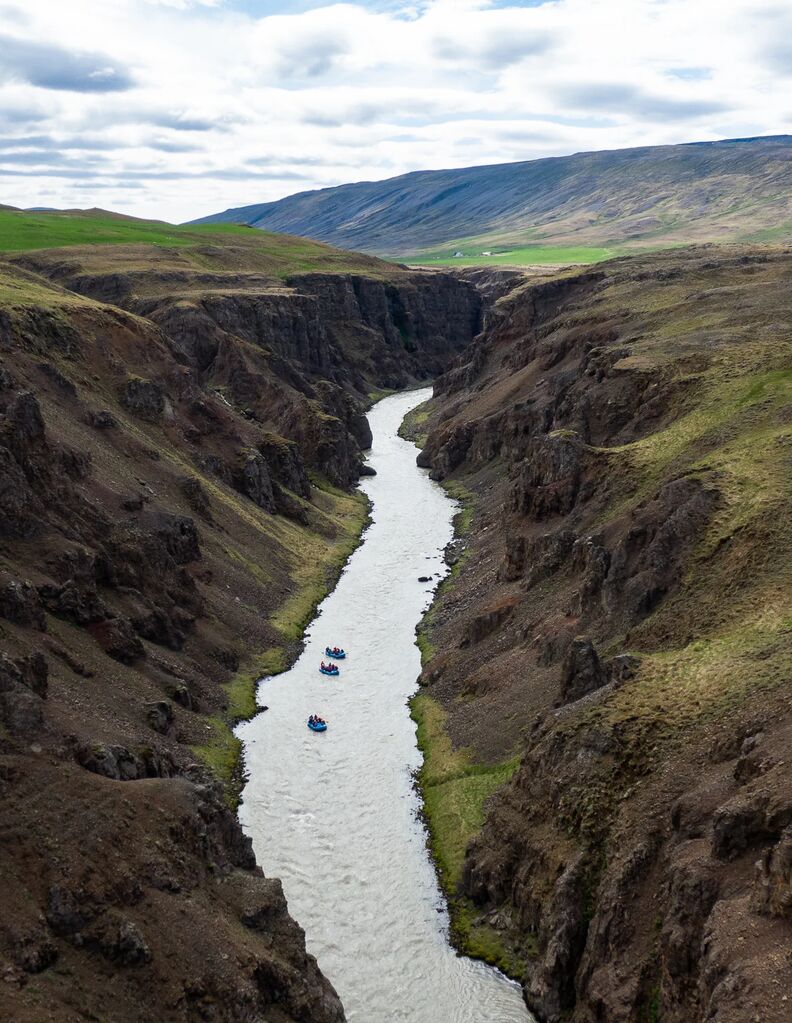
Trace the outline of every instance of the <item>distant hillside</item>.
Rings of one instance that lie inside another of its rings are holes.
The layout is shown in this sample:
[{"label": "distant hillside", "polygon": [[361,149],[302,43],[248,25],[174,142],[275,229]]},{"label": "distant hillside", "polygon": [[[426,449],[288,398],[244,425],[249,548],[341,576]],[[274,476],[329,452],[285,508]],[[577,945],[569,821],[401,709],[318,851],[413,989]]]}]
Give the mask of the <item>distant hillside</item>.
[{"label": "distant hillside", "polygon": [[315,238],[338,246],[394,256],[453,261],[454,250],[464,253],[459,262],[537,262],[592,261],[627,249],[663,247],[696,241],[784,241],[792,239],[792,136],[771,137],[577,154],[572,156],[453,170],[416,172],[379,182],[363,182],[294,195],[278,201],[239,208],[201,219],[195,223],[231,222]]}]

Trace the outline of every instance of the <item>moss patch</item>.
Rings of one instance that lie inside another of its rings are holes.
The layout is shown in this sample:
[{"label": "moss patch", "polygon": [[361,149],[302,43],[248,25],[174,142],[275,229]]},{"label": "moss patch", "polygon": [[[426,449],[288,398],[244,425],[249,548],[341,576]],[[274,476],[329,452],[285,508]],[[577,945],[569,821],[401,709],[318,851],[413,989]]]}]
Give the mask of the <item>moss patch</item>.
[{"label": "moss patch", "polygon": [[411,701],[411,715],[417,726],[417,740],[424,757],[419,779],[429,826],[433,853],[446,894],[453,894],[460,880],[465,851],[468,843],[480,830],[484,820],[484,803],[513,774],[518,765],[518,758],[513,758],[495,765],[477,764],[472,761],[469,751],[454,749],[445,728],[446,714],[440,703],[425,693],[419,693]]},{"label": "moss patch", "polygon": [[294,643],[300,639],[306,627],[314,616],[318,606],[335,584],[345,563],[360,543],[361,536],[369,520],[369,500],[361,493],[345,494],[332,488],[328,492],[337,498],[331,517],[336,528],[336,537],[331,543],[309,557],[306,552],[294,569],[297,588],[272,618],[272,623],[281,634],[286,643]]},{"label": "moss patch", "polygon": [[238,805],[244,781],[242,762],[242,743],[233,733],[231,724],[225,716],[216,715],[207,720],[212,733],[206,743],[194,745],[191,750],[223,784],[228,805],[234,810]]},{"label": "moss patch", "polygon": [[398,430],[398,435],[403,439],[415,443],[420,449],[425,446],[427,438],[426,426],[432,411],[432,398],[420,404],[406,414]]},{"label": "moss patch", "polygon": [[462,537],[468,535],[471,531],[475,509],[476,496],[473,492],[458,480],[446,480],[441,484],[449,496],[458,502],[461,506],[454,519],[455,536]]},{"label": "moss patch", "polygon": [[379,388],[368,392],[368,401],[367,403],[369,408],[384,398],[396,393],[396,390],[392,388]]}]

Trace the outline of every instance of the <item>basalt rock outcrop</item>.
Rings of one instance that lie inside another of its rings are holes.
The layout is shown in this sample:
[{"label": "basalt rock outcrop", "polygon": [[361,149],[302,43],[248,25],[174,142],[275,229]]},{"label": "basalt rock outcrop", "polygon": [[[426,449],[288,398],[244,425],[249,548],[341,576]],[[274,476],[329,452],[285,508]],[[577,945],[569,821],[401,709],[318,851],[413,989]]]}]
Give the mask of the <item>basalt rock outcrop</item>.
[{"label": "basalt rock outcrop", "polygon": [[792,975],[789,898],[792,777],[789,772],[792,556],[782,523],[789,515],[792,335],[788,284],[792,255],[780,250],[703,249],[629,259],[523,282],[489,311],[487,329],[436,384],[421,465],[471,492],[471,525],[453,581],[443,587],[426,626],[432,655],[424,666],[422,694],[443,704],[452,743],[472,751],[485,774],[519,754],[517,770],[483,808],[484,827],[469,843],[454,897],[461,907],[463,944],[481,928],[502,964],[521,978],[528,1003],[543,1023],[658,1020],[689,1023],[787,1019]]},{"label": "basalt rock outcrop", "polygon": [[[296,444],[303,465],[346,487],[357,478],[361,452],[372,442],[364,413],[370,390],[396,388],[440,374],[480,330],[485,302],[472,284],[451,274],[412,271],[375,261],[372,276],[352,273],[304,273],[277,279],[239,264],[242,257],[231,248],[205,255],[219,266],[209,273],[175,253],[144,252],[148,266],[141,269],[141,252],[116,246],[99,258],[95,250],[76,248],[65,253],[33,252],[15,258],[15,263],[77,293],[128,310],[155,325],[176,363],[165,376],[128,376],[117,386],[122,405],[140,419],[154,423],[173,419],[175,402],[192,399],[191,435],[208,448],[209,438],[226,428],[229,408]],[[88,412],[90,422],[99,429],[111,428],[107,410]]]}]

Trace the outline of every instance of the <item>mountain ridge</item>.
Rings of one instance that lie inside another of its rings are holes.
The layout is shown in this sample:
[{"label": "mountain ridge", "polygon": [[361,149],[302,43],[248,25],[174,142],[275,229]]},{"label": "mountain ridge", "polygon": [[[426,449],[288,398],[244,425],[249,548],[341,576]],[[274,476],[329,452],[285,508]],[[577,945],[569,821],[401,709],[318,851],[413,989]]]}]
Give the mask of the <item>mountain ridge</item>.
[{"label": "mountain ridge", "polygon": [[191,222],[197,224],[232,222],[294,234],[383,255],[404,256],[433,253],[437,248],[533,245],[608,245],[624,251],[639,247],[663,247],[694,241],[770,240],[758,235],[792,237],[792,136],[776,135],[662,146],[586,152],[521,162],[413,172],[376,182],[357,182],[288,196],[274,202],[238,207]]}]

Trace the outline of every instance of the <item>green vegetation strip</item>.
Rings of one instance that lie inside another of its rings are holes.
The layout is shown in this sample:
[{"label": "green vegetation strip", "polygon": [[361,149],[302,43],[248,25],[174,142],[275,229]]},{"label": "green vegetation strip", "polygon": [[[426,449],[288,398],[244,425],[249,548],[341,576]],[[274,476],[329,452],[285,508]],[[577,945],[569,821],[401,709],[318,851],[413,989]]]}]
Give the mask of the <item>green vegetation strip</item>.
[{"label": "green vegetation strip", "polygon": [[588,264],[603,261],[616,255],[613,249],[598,247],[563,247],[535,245],[531,246],[488,250],[485,246],[483,251],[490,251],[490,255],[482,255],[482,249],[462,245],[457,251],[463,252],[461,256],[454,256],[452,246],[442,252],[434,252],[427,254],[417,254],[408,258],[408,262],[419,265],[456,266],[468,267],[501,265],[506,266],[526,266]]},{"label": "green vegetation strip", "polygon": [[454,750],[445,728],[446,714],[441,705],[426,693],[419,693],[411,701],[411,715],[417,726],[417,740],[424,757],[419,779],[432,853],[444,891],[448,899],[455,942],[463,952],[497,966],[512,976],[519,977],[520,967],[517,958],[509,953],[495,930],[475,918],[475,912],[471,904],[458,894],[466,848],[484,824],[486,802],[516,771],[519,761],[517,757],[492,765],[474,763],[468,750]]}]

